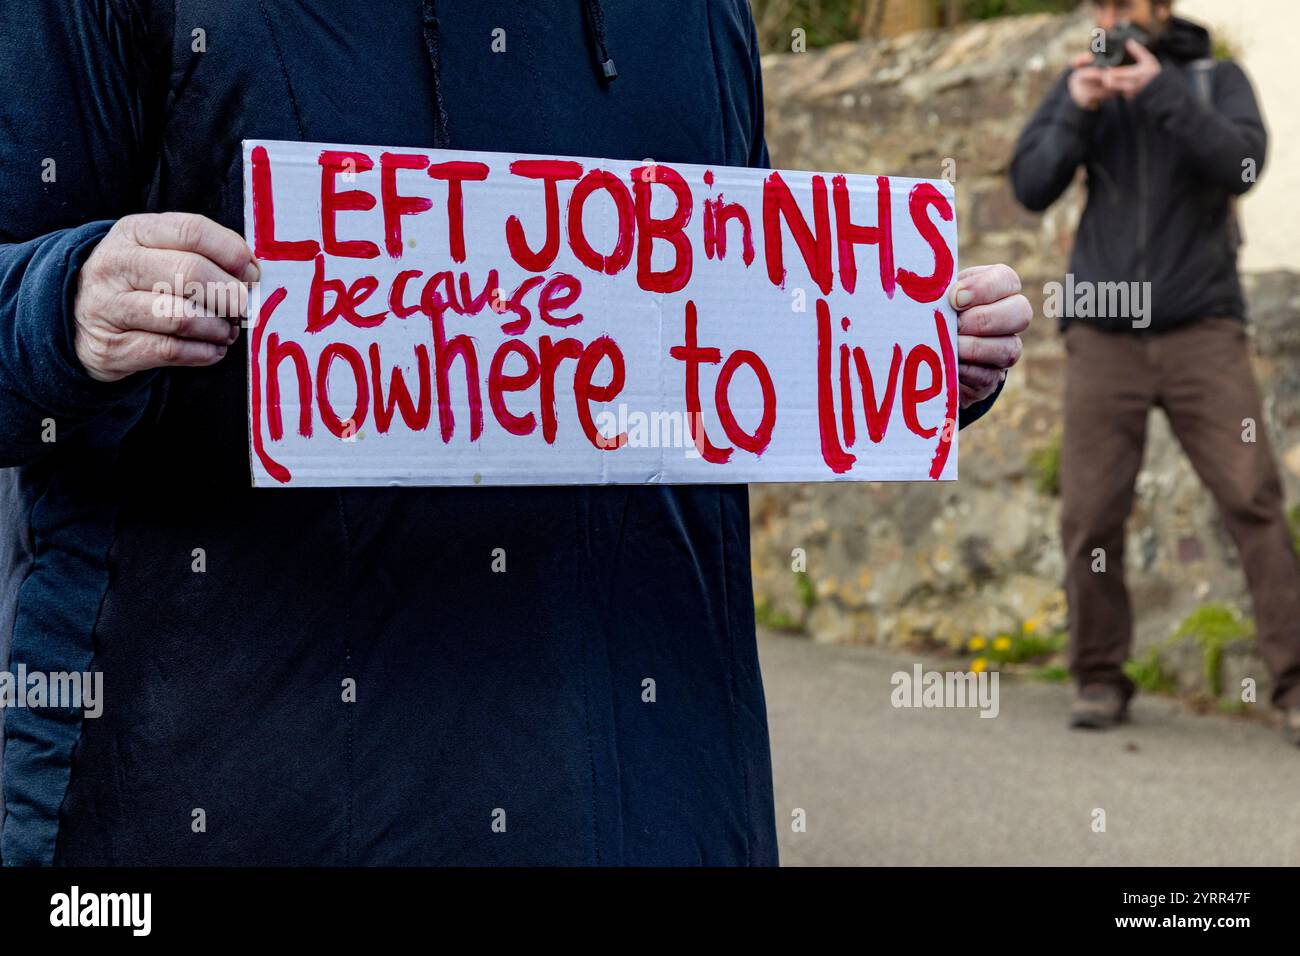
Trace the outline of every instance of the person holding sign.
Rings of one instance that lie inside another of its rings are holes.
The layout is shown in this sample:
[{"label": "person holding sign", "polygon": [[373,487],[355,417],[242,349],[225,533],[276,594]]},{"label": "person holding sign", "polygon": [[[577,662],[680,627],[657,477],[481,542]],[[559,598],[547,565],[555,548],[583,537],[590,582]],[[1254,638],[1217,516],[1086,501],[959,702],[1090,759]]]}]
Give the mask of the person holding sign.
[{"label": "person holding sign", "polygon": [[[768,736],[755,639],[744,484],[250,488],[250,371],[281,338],[283,432],[298,435],[290,386],[301,349],[336,331],[361,336],[370,308],[326,324],[328,303],[315,315],[329,332],[287,331],[266,276],[298,260],[310,289],[316,257],[258,261],[239,233],[245,219],[243,142],[369,144],[424,152],[431,164],[443,150],[733,167],[766,167],[759,60],[751,14],[743,0],[615,5],[594,1],[435,3],[431,0],[110,0],[94,3],[5,0],[0,18],[0,322],[0,458],[5,470],[4,660],[34,671],[103,672],[102,717],[52,707],[5,711],[3,864],[775,864],[776,847]],[[957,311],[958,415],[965,424],[985,413],[1018,355],[1030,312],[1014,270],[998,265],[947,275],[924,319],[949,300]],[[345,156],[310,204],[277,203],[274,235],[282,242],[341,244],[367,263],[414,257],[415,217],[396,215],[408,233],[361,238],[363,170]],[[519,288],[503,279],[504,299],[489,285],[482,326],[521,322],[525,307],[557,347],[575,313],[564,286]],[[450,289],[435,282],[427,302],[411,276],[394,301],[415,310],[434,377],[434,317],[448,318]],[[338,395],[325,388],[342,441],[379,444],[379,431],[349,430]],[[705,339],[687,340],[677,343],[714,375]],[[553,388],[568,388],[579,358],[569,357]],[[353,360],[340,347],[326,366],[345,370]],[[605,357],[592,387],[612,388]],[[466,238],[484,223],[466,205]],[[347,277],[349,307],[367,285]],[[260,320],[240,334],[252,297]],[[528,252],[540,253],[539,233],[525,228]],[[859,250],[865,291],[871,250]]]},{"label": "person holding sign", "polygon": [[1132,508],[1150,409],[1160,405],[1197,472],[1213,495],[1241,558],[1255,608],[1260,648],[1273,676],[1272,703],[1281,710],[1287,739],[1300,746],[1300,567],[1284,511],[1284,493],[1266,430],[1245,327],[1246,306],[1237,269],[1238,232],[1235,201],[1251,189],[1264,164],[1268,136],[1250,81],[1236,62],[1215,62],[1210,35],[1204,28],[1175,16],[1171,0],[1097,0],[1093,51],[1081,53],[1029,122],[1016,148],[1010,175],[1018,197],[1031,211],[1045,210],[1066,190],[1081,165],[1088,171],[1088,201],[1075,243],[1069,277],[1048,300],[1060,322],[1066,341],[1065,423],[1062,456],[1062,528],[1070,618],[1070,666],[1078,688],[1070,723],[1081,728],[1108,728],[1124,720],[1136,687],[1123,670],[1132,643],[1132,612],[1124,578],[1124,525]]}]

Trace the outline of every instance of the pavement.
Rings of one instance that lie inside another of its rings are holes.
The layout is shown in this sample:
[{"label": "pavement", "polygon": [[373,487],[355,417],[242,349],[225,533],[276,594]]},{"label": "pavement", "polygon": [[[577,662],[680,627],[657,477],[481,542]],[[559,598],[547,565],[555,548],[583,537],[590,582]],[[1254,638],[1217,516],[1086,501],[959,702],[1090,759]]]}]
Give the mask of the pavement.
[{"label": "pavement", "polygon": [[[1067,730],[1069,685],[1002,678],[998,717],[981,718],[977,709],[904,709],[891,706],[892,674],[911,671],[918,658],[872,648],[818,644],[805,638],[759,634],[772,743],[778,836],[782,865],[1094,865],[1143,866],[1300,865],[1300,748],[1287,747],[1277,730],[1260,722],[1216,715],[1197,716],[1170,698],[1138,698],[1129,725],[1105,733]],[[924,668],[942,670],[945,662],[921,658]]]}]

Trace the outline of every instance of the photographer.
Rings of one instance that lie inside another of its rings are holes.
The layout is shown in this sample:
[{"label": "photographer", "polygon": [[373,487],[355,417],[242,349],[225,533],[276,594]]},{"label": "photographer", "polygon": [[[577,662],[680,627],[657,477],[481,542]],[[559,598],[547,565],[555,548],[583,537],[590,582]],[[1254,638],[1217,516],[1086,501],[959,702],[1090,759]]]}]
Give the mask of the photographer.
[{"label": "photographer", "polygon": [[1070,286],[1084,290],[1131,288],[1147,303],[1140,316],[1129,309],[1106,309],[1105,295],[1090,294],[1089,309],[1064,308],[1061,317],[1066,346],[1065,421],[1062,460],[1062,528],[1070,618],[1071,668],[1078,687],[1071,725],[1106,728],[1124,719],[1134,687],[1122,670],[1131,645],[1131,607],[1123,577],[1124,525],[1131,510],[1150,408],[1162,406],[1179,441],[1215,498],[1239,552],[1253,598],[1261,650],[1274,676],[1273,703],[1283,710],[1288,739],[1300,745],[1300,570],[1283,511],[1283,491],[1263,424],[1261,403],[1250,360],[1236,250],[1240,242],[1233,199],[1249,191],[1264,163],[1267,135],[1250,83],[1237,63],[1213,61],[1209,32],[1174,15],[1171,0],[1097,0],[1094,51],[1078,58],[1040,106],[1017,145],[1010,175],[1019,200],[1032,211],[1044,211],[1060,197],[1084,165],[1089,193],[1072,255]]}]

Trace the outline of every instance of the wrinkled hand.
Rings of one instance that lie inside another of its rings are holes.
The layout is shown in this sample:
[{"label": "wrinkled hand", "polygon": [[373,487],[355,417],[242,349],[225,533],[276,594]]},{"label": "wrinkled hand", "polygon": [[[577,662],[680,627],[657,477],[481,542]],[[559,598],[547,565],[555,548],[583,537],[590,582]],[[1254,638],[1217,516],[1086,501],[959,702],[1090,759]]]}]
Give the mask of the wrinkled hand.
[{"label": "wrinkled hand", "polygon": [[200,215],[184,213],[130,215],[118,221],[96,247],[79,272],[75,304],[75,354],[91,377],[102,382],[115,382],[139,371],[166,366],[209,366],[220,360],[237,337],[241,318],[247,315],[248,284],[259,276],[251,251],[240,235]]},{"label": "wrinkled hand", "polygon": [[1102,71],[1105,88],[1113,95],[1120,95],[1131,100],[1138,96],[1162,71],[1162,66],[1158,58],[1149,50],[1130,38],[1125,46],[1136,62],[1133,66],[1117,67]]},{"label": "wrinkled hand", "polygon": [[1081,109],[1091,112],[1099,110],[1103,102],[1116,94],[1107,88],[1105,78],[1107,71],[1094,65],[1094,58],[1092,54],[1080,54],[1073,62],[1073,69],[1069,76],[1067,83],[1068,92],[1073,100]]},{"label": "wrinkled hand", "polygon": [[1019,334],[1029,327],[1033,312],[1028,299],[1020,293],[1021,282],[1017,272],[1005,265],[971,267],[958,274],[949,298],[958,315],[958,354],[961,407],[965,408],[990,396],[1005,378],[1007,370],[1017,363],[1023,349]]}]

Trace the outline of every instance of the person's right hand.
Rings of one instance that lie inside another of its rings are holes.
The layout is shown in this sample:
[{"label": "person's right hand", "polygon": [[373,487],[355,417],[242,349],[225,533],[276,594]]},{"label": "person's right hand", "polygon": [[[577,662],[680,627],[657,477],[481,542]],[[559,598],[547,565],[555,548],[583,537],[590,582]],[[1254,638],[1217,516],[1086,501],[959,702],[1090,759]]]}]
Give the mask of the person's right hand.
[{"label": "person's right hand", "polygon": [[209,366],[219,361],[237,337],[241,318],[247,314],[248,285],[260,275],[251,250],[240,235],[200,215],[184,213],[128,215],[115,223],[80,269],[75,305],[75,354],[91,377],[102,382],[118,381],[136,372],[164,366]]},{"label": "person's right hand", "polygon": [[1103,102],[1115,95],[1114,91],[1107,88],[1104,70],[1094,65],[1094,58],[1092,54],[1080,54],[1073,62],[1073,69],[1068,78],[1068,90],[1072,99],[1081,109],[1091,112],[1099,110]]}]

